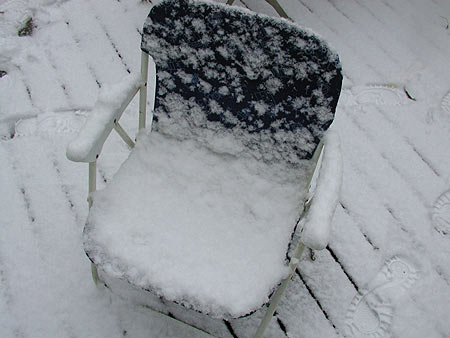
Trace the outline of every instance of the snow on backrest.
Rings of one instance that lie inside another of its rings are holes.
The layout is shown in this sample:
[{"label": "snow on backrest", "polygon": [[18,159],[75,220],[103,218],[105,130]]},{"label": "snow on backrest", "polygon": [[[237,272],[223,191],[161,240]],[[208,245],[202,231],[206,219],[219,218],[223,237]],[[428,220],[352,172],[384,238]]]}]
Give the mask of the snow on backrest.
[{"label": "snow on backrest", "polygon": [[216,3],[190,0],[166,0],[153,7],[144,25],[141,48],[153,57],[157,70],[157,86],[156,101],[152,129],[181,138],[194,137],[218,152],[249,153],[268,161],[284,161],[295,164],[302,159],[309,159],[325,131],[332,122],[341,87],[342,77],[338,56],[325,43],[311,32],[285,20],[257,14],[244,9]]}]

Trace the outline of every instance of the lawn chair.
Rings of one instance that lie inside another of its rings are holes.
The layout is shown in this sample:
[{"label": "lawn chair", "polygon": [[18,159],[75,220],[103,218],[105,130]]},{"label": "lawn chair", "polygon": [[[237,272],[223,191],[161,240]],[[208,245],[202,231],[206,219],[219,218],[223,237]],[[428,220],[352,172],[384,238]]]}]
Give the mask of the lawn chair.
[{"label": "lawn chair", "polygon": [[[181,313],[177,317],[191,325],[211,331],[203,322],[203,317],[221,321],[248,316],[266,305],[267,311],[254,337],[262,336],[289,281],[293,276],[304,248],[321,249],[326,247],[330,236],[332,219],[339,195],[342,172],[339,136],[327,130],[332,122],[340,92],[342,79],[338,56],[318,37],[288,21],[256,14],[244,9],[211,2],[184,0],[164,0],[152,8],[143,28],[140,76],[131,75],[121,83],[101,92],[95,108],[77,138],[68,145],[67,155],[70,160],[89,163],[89,215],[84,231],[85,252],[91,261],[94,281],[100,280],[115,292],[165,314]],[[96,192],[96,163],[105,141],[113,128],[133,150],[106,188]],[[120,116],[139,90],[139,129],[136,145],[119,124]],[[156,88],[150,99],[151,126],[146,129],[147,83],[150,54],[156,66],[150,73]]]}]

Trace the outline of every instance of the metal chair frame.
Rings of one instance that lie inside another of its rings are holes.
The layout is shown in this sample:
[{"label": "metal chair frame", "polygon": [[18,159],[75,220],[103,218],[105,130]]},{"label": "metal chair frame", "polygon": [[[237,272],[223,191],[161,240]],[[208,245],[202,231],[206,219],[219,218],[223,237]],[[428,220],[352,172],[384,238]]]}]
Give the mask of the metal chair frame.
[{"label": "metal chair frame", "polygon": [[[97,147],[100,151],[97,153],[91,153],[83,158],[73,159],[68,150],[68,158],[80,162],[88,162],[89,166],[88,175],[88,199],[89,209],[92,205],[92,193],[96,191],[96,176],[97,160],[100,154],[101,149],[106,138],[111,132],[114,129],[118,134],[131,149],[136,144],[119,123],[120,118],[129,104],[139,91],[139,122],[138,129],[140,131],[146,127],[147,105],[147,96],[149,65],[149,55],[143,51],[141,53],[141,69],[139,82],[137,88],[133,89],[120,107],[111,118],[102,131],[102,135],[107,135],[98,141]],[[300,239],[290,258],[289,264],[290,272],[288,276],[283,280],[271,297],[265,314],[259,325],[254,337],[258,338],[262,337],[289,283],[293,278],[303,252],[306,246]],[[309,179],[309,186],[311,186],[311,181],[317,168],[317,164],[323,149],[327,144],[327,138],[324,137],[317,147],[312,158],[314,169],[310,174]],[[149,113],[152,114],[154,108],[156,92],[155,89],[156,73],[153,61],[150,66],[154,76],[151,80],[153,90],[150,94],[150,105]],[[276,0],[266,0],[276,11],[282,17],[290,19]],[[97,286],[101,281],[96,266],[91,262],[92,278]],[[309,208],[311,200],[311,192],[309,192],[304,203],[304,207],[301,217],[303,217]],[[228,0],[227,4],[232,5],[235,0]]]}]

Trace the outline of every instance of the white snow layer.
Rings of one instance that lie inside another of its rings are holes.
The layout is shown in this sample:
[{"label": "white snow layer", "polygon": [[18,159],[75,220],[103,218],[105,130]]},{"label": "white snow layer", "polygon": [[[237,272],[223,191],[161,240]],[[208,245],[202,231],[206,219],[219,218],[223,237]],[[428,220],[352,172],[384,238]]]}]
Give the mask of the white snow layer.
[{"label": "white snow layer", "polygon": [[343,166],[339,134],[333,131],[328,131],[325,136],[324,141],[324,148],[321,162],[318,166],[319,172],[309,209],[302,223],[303,225],[301,239],[307,247],[318,250],[324,249],[328,244],[332,229],[332,222],[336,207],[339,200],[342,183],[343,171]]},{"label": "white snow layer", "polygon": [[305,189],[305,174],[310,166],[286,168],[276,164],[269,165],[256,159],[217,153],[193,140],[179,140],[153,132],[141,136],[136,147],[107,188],[94,194],[94,202],[85,232],[85,250],[98,266],[109,275],[124,279],[139,287],[152,290],[166,299],[192,305],[195,309],[219,317],[238,317],[249,313],[268,301],[269,294],[287,273],[286,260],[286,250],[294,227],[300,213]]},{"label": "white snow layer", "polygon": [[118,83],[113,85],[105,85],[100,91],[99,96],[94,108],[78,136],[68,145],[66,155],[70,160],[78,162],[94,162],[102,150],[104,143],[114,126],[115,121],[118,121],[125,108],[128,101],[141,85],[139,72],[127,76]]},{"label": "white snow layer", "polygon": [[[450,91],[450,48],[446,17],[450,11],[450,2],[444,0],[426,1],[373,1],[286,1],[279,1],[294,20],[312,28],[338,48],[346,74],[344,92],[354,98],[349,105],[340,100],[334,127],[341,135],[345,171],[341,200],[345,209],[338,205],[334,219],[335,230],[330,246],[340,263],[326,250],[318,251],[314,262],[305,254],[299,267],[303,281],[296,276],[277,311],[291,338],[308,337],[336,337],[344,334],[348,308],[354,298],[373,288],[382,267],[394,256],[407,260],[420,274],[414,286],[405,291],[402,284],[387,283],[382,277],[379,285],[388,295],[407,294],[394,305],[380,298],[373,309],[361,301],[361,311],[354,313],[354,320],[365,332],[356,332],[355,337],[381,336],[394,337],[450,337],[450,263],[450,232],[437,232],[431,217],[435,201],[449,190],[450,149],[448,145],[450,126],[450,110],[442,99]],[[171,319],[130,303],[119,303],[119,298],[94,287],[80,237],[87,212],[87,166],[65,160],[65,144],[72,136],[64,126],[64,132],[57,132],[52,128],[38,136],[20,133],[11,140],[9,132],[0,136],[0,207],[1,223],[0,246],[0,337],[88,337],[179,338],[201,336]],[[73,118],[82,123],[73,112],[94,105],[98,89],[96,80],[102,84],[116,82],[128,72],[112,47],[110,37],[132,72],[139,72],[139,32],[150,7],[149,1],[14,0],[0,1],[1,69],[9,73],[0,78],[0,122],[11,121],[13,135],[15,121],[39,114],[39,127],[62,126]],[[99,163],[100,174],[109,179],[128,150],[113,132],[104,147]],[[11,19],[13,5],[24,9],[16,18],[32,14],[36,28],[32,37],[17,37],[17,29],[24,20]],[[251,336],[257,323],[253,317],[230,322],[238,337]],[[265,1],[249,0],[245,3],[253,10],[276,14]],[[136,107],[120,118],[127,130],[136,125]],[[268,337],[285,337],[274,317]],[[403,84],[417,101],[408,100],[403,90]],[[359,293],[343,272],[343,267],[358,287]],[[43,115],[54,111],[51,121]],[[386,308],[394,310],[387,315],[383,312]],[[195,324],[202,325],[196,316]]]}]

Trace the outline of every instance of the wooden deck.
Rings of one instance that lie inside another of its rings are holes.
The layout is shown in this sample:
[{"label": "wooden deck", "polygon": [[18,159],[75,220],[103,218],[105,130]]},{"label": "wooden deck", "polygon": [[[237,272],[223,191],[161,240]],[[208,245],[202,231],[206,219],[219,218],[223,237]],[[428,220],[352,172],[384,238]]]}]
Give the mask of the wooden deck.
[{"label": "wooden deck", "polygon": [[[333,240],[325,250],[316,253],[314,262],[309,252],[305,254],[295,277],[269,329],[267,337],[319,337],[350,336],[352,323],[361,329],[354,337],[450,337],[448,314],[450,299],[450,231],[436,227],[433,221],[433,208],[437,199],[450,188],[450,155],[448,123],[441,101],[450,88],[450,34],[444,18],[450,17],[450,2],[434,0],[373,1],[369,0],[278,0],[292,19],[322,35],[340,54],[345,75],[343,91],[334,127],[342,137],[345,169],[342,197],[335,216]],[[20,52],[29,62],[17,63],[1,81],[1,90],[14,100],[1,102],[0,185],[8,194],[0,193],[2,226],[16,229],[0,235],[0,313],[8,313],[3,320],[32,316],[45,322],[46,317],[27,305],[34,292],[46,291],[53,295],[48,304],[68,296],[67,304],[77,304],[80,297],[91,295],[87,290],[66,296],[66,289],[91,288],[88,262],[82,251],[81,232],[87,213],[87,167],[69,162],[65,157],[65,145],[83,123],[86,110],[93,106],[99,86],[120,80],[127,73],[139,71],[139,31],[151,5],[137,1],[113,0],[89,1],[68,0],[49,7],[48,22],[40,21],[36,33],[47,42],[46,46],[35,44],[32,49]],[[110,180],[129,150],[114,137],[108,144],[99,165],[101,184]],[[217,333],[229,337],[249,337],[257,324],[251,320],[238,320],[223,324]],[[411,280],[405,284],[393,283],[389,276],[380,276],[394,257]],[[238,4],[255,11],[276,15],[268,4],[259,0],[241,0]],[[365,315],[374,318],[359,323],[359,301],[366,296],[379,300]],[[137,316],[116,322],[131,337],[143,320]],[[124,117],[124,124],[132,133],[136,128],[137,114],[129,110]],[[38,281],[32,271],[55,275],[54,282],[47,285]],[[70,324],[74,336],[83,336],[82,325]],[[26,335],[19,320],[15,325],[14,336]],[[90,312],[109,311],[99,302],[98,308],[86,310],[86,319]],[[40,256],[40,266],[31,266],[30,256]],[[18,278],[23,291],[15,290]],[[381,286],[393,289],[384,294]],[[77,263],[67,267],[68,261]]]}]

